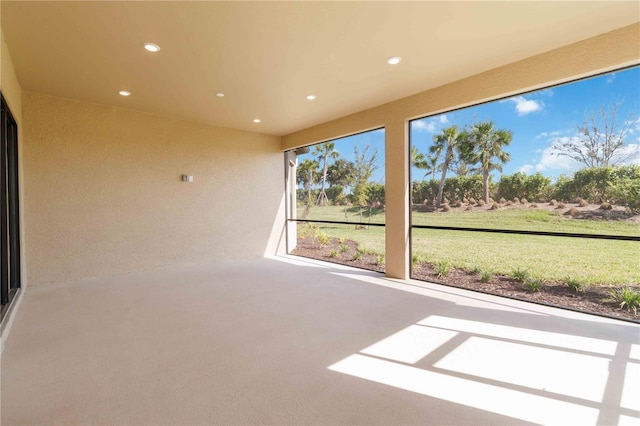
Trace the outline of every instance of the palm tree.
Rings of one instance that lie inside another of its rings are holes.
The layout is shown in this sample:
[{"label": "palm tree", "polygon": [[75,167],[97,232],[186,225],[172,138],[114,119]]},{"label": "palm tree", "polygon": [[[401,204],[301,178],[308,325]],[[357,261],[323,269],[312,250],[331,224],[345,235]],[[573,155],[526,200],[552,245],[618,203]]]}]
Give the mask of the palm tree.
[{"label": "palm tree", "polygon": [[440,206],[442,201],[444,185],[446,177],[449,167],[455,159],[455,150],[458,150],[461,142],[460,133],[458,126],[454,125],[442,130],[441,133],[434,136],[434,144],[428,149],[431,153],[438,156],[444,151],[444,159],[441,168],[442,172],[436,200],[436,206]]},{"label": "palm tree", "polygon": [[461,147],[461,157],[466,164],[478,164],[483,176],[483,198],[485,203],[488,203],[489,197],[489,175],[491,171],[496,170],[502,172],[502,165],[510,160],[510,155],[502,149],[509,145],[512,139],[512,131],[503,129],[496,129],[492,120],[473,124],[470,129],[464,132],[461,138],[462,142]]},{"label": "palm tree", "polygon": [[319,167],[319,163],[317,161],[310,159],[305,159],[297,168],[296,175],[296,179],[298,184],[303,185],[303,187],[307,192],[307,208],[311,206],[311,191],[313,184],[317,183],[318,178],[318,174],[317,169]]},{"label": "palm tree", "polygon": [[335,144],[331,142],[327,142],[315,146],[312,155],[317,156],[318,161],[322,161],[323,167],[323,171],[321,177],[321,189],[315,204],[324,205],[329,202],[325,190],[327,180],[328,162],[329,158],[335,159],[340,155],[335,150]]},{"label": "palm tree", "polygon": [[426,170],[425,174],[423,178],[431,173],[433,179],[435,179],[435,173],[441,168],[438,164],[439,159],[439,155],[431,155],[425,156],[425,154],[419,152],[416,146],[412,146],[410,156],[411,154],[411,165],[419,169]]}]

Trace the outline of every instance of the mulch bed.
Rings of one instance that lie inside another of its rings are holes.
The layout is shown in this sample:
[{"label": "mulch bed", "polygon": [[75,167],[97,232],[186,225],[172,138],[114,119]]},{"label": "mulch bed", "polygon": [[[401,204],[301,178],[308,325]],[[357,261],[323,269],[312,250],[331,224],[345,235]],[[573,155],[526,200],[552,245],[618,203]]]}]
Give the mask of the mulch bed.
[{"label": "mulch bed", "polygon": [[[521,283],[508,276],[494,275],[488,283],[481,283],[479,275],[464,270],[452,268],[446,276],[438,277],[433,265],[426,263],[420,263],[413,269],[412,278],[420,280],[448,285],[501,296],[505,296],[552,306],[561,307],[583,312],[618,318],[640,323],[640,312],[635,314],[612,303],[604,301],[613,287],[592,285],[587,287],[584,291],[576,292],[563,283],[545,283],[539,291],[534,293],[528,292]],[[291,254],[380,272],[384,272],[384,264],[380,264],[378,256],[371,254],[363,254],[357,255],[357,242],[346,240],[341,242],[337,239],[331,239],[328,245],[323,245],[310,237],[298,238],[297,246]],[[640,285],[629,286],[636,291],[640,291]]]}]

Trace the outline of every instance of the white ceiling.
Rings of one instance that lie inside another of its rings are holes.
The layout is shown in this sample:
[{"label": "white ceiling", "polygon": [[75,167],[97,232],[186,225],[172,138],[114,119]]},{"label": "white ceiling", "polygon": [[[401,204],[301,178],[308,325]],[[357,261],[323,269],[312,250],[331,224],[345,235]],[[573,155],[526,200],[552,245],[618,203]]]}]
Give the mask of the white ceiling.
[{"label": "white ceiling", "polygon": [[[56,2],[18,2],[1,0],[2,28],[23,90],[134,109],[209,124],[282,135],[381,104],[640,21],[640,1],[565,2],[229,2]],[[157,43],[163,49],[155,55],[142,49],[143,42]],[[397,55],[404,59],[398,66],[387,65],[386,58]],[[134,94],[126,99],[117,94],[124,88]],[[311,93],[318,95],[312,103],[304,98]],[[214,96],[219,91],[226,93],[224,99]],[[251,122],[260,117],[261,124]]]}]

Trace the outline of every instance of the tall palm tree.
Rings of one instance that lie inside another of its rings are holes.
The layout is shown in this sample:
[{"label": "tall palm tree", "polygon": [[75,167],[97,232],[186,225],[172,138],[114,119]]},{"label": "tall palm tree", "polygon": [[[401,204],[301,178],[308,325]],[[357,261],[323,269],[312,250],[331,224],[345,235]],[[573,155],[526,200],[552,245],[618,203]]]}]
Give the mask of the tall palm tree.
[{"label": "tall palm tree", "polygon": [[432,154],[438,154],[439,155],[444,151],[444,159],[441,165],[441,177],[436,200],[436,206],[440,206],[443,198],[443,192],[446,176],[450,165],[455,161],[455,151],[458,150],[461,142],[460,134],[461,134],[457,126],[454,125],[442,130],[440,134],[435,135],[433,139],[434,143],[429,149]]},{"label": "tall palm tree", "polygon": [[331,142],[327,142],[315,146],[312,155],[317,156],[317,159],[322,162],[323,168],[321,179],[321,189],[315,204],[324,206],[329,201],[325,191],[327,179],[328,164],[329,158],[336,159],[339,155],[339,153],[335,151],[335,144]]},{"label": "tall palm tree", "polygon": [[502,172],[502,165],[510,160],[510,155],[502,149],[511,143],[512,139],[512,131],[504,129],[496,129],[492,121],[486,121],[484,122],[474,123],[468,130],[463,133],[461,148],[461,158],[468,164],[478,164],[483,176],[483,198],[486,204],[489,199],[489,176],[491,171],[496,170]]}]

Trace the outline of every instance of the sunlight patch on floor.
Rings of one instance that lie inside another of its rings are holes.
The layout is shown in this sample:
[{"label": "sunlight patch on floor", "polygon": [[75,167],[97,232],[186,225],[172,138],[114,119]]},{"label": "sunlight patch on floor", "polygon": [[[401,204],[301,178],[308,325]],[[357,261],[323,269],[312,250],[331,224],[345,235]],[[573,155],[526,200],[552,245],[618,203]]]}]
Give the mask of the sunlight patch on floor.
[{"label": "sunlight patch on floor", "polygon": [[[540,424],[566,424],[566,419],[571,419],[573,424],[595,424],[599,413],[597,409],[560,401],[485,383],[478,381],[464,379],[380,359],[355,354],[329,367],[330,370],[433,397],[491,412]],[[560,417],[565,421],[559,422]]]},{"label": "sunlight patch on floor", "polygon": [[473,334],[489,336],[517,341],[521,341],[526,344],[534,344],[552,346],[562,349],[574,350],[606,355],[614,355],[616,350],[617,342],[553,332],[536,330],[528,328],[501,325],[455,318],[436,316],[431,316],[417,323],[426,326],[453,330]]},{"label": "sunlight patch on floor", "polygon": [[361,351],[361,353],[410,364],[414,364],[458,334],[452,331],[425,327],[416,325],[412,325],[376,343]]},{"label": "sunlight patch on floor", "polygon": [[[430,316],[395,333],[328,367],[329,370],[432,397],[530,422],[545,424],[566,424],[569,418],[572,424],[597,424],[604,412],[616,415],[620,424],[640,424],[640,364],[633,359],[638,355],[638,345],[630,345],[630,357],[616,352],[618,348],[617,342],[569,334],[439,316]],[[605,392],[612,384],[621,391],[619,408],[609,402],[605,405]],[[612,377],[610,371],[613,365],[624,368],[623,377]]]}]

